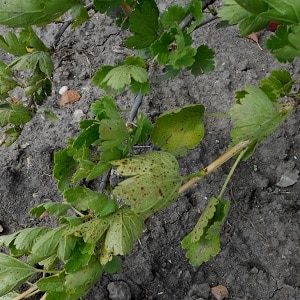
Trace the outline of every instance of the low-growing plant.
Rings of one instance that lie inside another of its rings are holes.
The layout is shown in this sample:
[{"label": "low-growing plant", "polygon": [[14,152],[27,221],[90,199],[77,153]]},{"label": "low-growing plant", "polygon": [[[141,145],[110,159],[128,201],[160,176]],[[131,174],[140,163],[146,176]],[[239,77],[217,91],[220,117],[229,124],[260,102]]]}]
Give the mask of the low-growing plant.
[{"label": "low-growing plant", "polygon": [[[67,147],[55,153],[53,174],[63,195],[64,202],[45,202],[31,209],[31,214],[38,218],[51,214],[59,219],[59,226],[52,228],[47,226],[30,228],[0,237],[0,243],[9,250],[9,254],[0,253],[0,296],[6,295],[20,299],[38,292],[44,292],[43,299],[77,299],[85,295],[104,272],[110,273],[120,271],[118,256],[128,254],[142,234],[145,219],[174,202],[184,192],[230,159],[236,158],[220,192],[211,198],[193,230],[184,237],[182,244],[190,263],[198,267],[220,251],[220,232],[228,213],[230,202],[223,199],[224,192],[233,173],[240,161],[248,159],[254,152],[257,146],[269,136],[299,105],[299,83],[285,70],[274,70],[256,86],[248,86],[236,93],[236,101],[228,114],[236,126],[230,131],[232,141],[226,152],[205,168],[187,176],[181,175],[177,158],[185,155],[200,143],[205,133],[203,119],[205,112],[204,106],[199,104],[185,106],[162,114],[152,123],[145,114],[137,112],[143,97],[150,89],[149,78],[156,63],[166,68],[165,78],[172,78],[185,68],[196,76],[214,70],[214,51],[205,45],[196,46],[191,34],[202,26],[204,17],[203,11],[212,1],[191,0],[186,6],[170,5],[161,13],[154,0],[115,0],[111,1],[95,0],[89,5],[79,0],[23,0],[0,1],[0,23],[12,27],[24,28],[17,34],[11,31],[4,37],[0,37],[0,48],[16,57],[10,64],[0,63],[0,125],[5,128],[5,135],[1,142],[10,145],[16,140],[25,123],[29,122],[37,108],[51,91],[51,78],[53,70],[52,54],[55,49],[45,45],[33,30],[33,25],[43,26],[56,21],[67,11],[71,10],[74,27],[89,19],[89,9],[114,17],[119,26],[130,31],[132,35],[124,41],[124,46],[134,49],[135,54],[126,58],[116,66],[104,65],[94,74],[93,83],[107,94],[93,103],[90,108],[93,118],[80,122],[81,133],[69,141]],[[281,23],[265,44],[280,62],[291,62],[300,55],[300,2],[291,0],[225,0],[217,15],[231,25],[239,24],[241,35],[245,36],[266,27],[271,21]],[[113,97],[127,89],[136,95],[132,110],[127,118],[116,106]],[[10,91],[17,87],[23,87],[27,102],[7,100]],[[136,155],[135,145],[153,144],[160,151],[151,151]],[[15,292],[16,288],[29,281],[36,274],[40,274],[22,296]],[[101,183],[97,191],[88,188],[85,183],[101,178]],[[113,184],[111,169],[122,177],[117,184]],[[21,80],[17,75],[24,70],[27,80]]]}]

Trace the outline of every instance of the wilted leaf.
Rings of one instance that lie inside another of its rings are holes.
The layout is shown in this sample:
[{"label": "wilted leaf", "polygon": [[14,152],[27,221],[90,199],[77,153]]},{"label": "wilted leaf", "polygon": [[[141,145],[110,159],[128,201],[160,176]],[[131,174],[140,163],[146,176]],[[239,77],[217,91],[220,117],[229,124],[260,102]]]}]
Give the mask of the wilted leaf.
[{"label": "wilted leaf", "polygon": [[194,266],[200,266],[204,262],[208,261],[212,257],[219,253],[220,249],[220,231],[226,219],[229,208],[229,202],[225,201],[212,197],[193,230],[182,240],[182,247],[187,250],[186,256],[189,260],[190,264]]},{"label": "wilted leaf", "polygon": [[260,45],[259,42],[259,38],[258,33],[254,32],[250,34],[245,37],[255,42],[260,50],[263,50]]}]

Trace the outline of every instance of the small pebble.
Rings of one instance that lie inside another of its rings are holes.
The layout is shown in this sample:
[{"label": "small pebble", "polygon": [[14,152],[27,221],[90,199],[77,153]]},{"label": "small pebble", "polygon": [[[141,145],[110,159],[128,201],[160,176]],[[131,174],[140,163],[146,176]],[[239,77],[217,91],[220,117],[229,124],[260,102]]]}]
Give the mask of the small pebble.
[{"label": "small pebble", "polygon": [[107,285],[107,289],[109,293],[109,299],[114,300],[130,300],[131,298],[131,294],[129,286],[124,282],[122,281],[114,281],[116,282],[112,282]]},{"label": "small pebble", "polygon": [[221,285],[216,286],[211,288],[211,293],[215,298],[217,300],[222,300],[228,297],[228,291],[226,287]]},{"label": "small pebble", "polygon": [[61,95],[65,94],[63,93],[65,92],[69,89],[68,88],[67,86],[62,86],[59,90],[59,94]]}]

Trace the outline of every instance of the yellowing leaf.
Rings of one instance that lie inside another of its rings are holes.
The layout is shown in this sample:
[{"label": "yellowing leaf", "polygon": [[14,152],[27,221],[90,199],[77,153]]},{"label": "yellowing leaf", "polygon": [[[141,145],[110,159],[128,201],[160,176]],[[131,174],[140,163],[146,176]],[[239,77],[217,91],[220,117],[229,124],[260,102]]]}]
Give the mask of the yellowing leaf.
[{"label": "yellowing leaf", "polygon": [[204,107],[201,105],[190,105],[166,113],[162,115],[156,120],[151,136],[151,141],[162,148],[166,151],[171,153],[176,156],[185,155],[188,149],[194,148],[202,139],[204,135],[204,126],[202,121],[202,117],[204,112]]},{"label": "yellowing leaf", "polygon": [[134,157],[111,162],[113,165],[117,166],[117,172],[123,176],[131,176],[131,177],[123,181],[113,190],[113,194],[121,199],[125,200],[126,205],[129,205],[134,212],[148,214],[164,208],[176,199],[182,179],[179,172],[179,168],[177,160],[173,155],[166,152],[157,151]]},{"label": "yellowing leaf", "polygon": [[112,257],[118,255],[124,255],[129,253],[132,249],[135,240],[141,236],[143,230],[144,224],[144,218],[141,216],[136,214],[131,210],[127,208],[123,208],[117,212],[112,215],[107,217],[110,224],[109,228],[107,231],[104,243],[103,244],[100,258],[101,264],[105,264],[109,261],[111,261]]}]

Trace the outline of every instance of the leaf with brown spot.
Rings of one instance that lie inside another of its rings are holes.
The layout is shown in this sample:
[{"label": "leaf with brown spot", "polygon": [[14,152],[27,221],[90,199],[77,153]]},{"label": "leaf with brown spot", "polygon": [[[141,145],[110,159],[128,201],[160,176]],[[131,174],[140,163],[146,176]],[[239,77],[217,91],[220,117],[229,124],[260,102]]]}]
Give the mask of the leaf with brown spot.
[{"label": "leaf with brown spot", "polygon": [[68,90],[64,92],[61,98],[60,106],[65,106],[67,104],[71,104],[78,101],[80,98],[81,97],[79,93],[75,90]]},{"label": "leaf with brown spot", "polygon": [[176,158],[172,154],[165,152],[157,151],[155,152],[151,152],[146,154],[112,162],[113,165],[117,166],[117,172],[123,176],[132,176],[121,182],[113,191],[113,194],[118,197],[125,200],[126,205],[130,205],[132,210],[137,213],[149,214],[159,210],[165,207],[175,200],[178,194],[179,187],[181,186],[182,179],[180,175],[179,168]]}]

